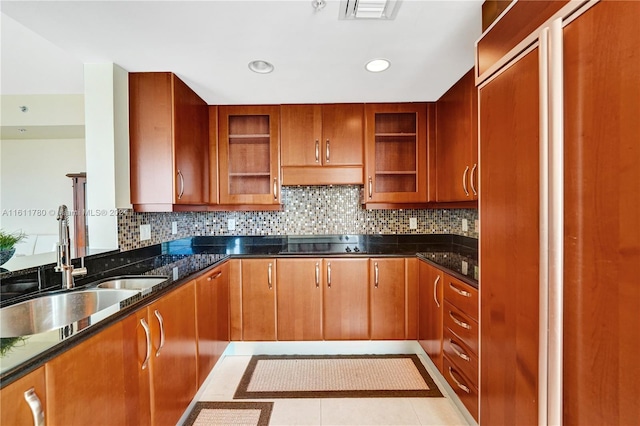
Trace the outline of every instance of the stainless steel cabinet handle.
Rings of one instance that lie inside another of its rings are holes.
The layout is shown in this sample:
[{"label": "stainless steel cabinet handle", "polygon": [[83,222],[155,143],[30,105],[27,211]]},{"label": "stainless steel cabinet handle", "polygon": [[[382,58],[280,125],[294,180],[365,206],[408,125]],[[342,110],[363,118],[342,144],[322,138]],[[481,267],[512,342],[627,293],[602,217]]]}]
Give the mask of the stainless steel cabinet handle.
[{"label": "stainless steel cabinet handle", "polygon": [[471,329],[471,326],[467,323],[461,320],[457,319],[451,311],[449,311],[449,315],[454,322],[455,323],[459,326],[466,329]]},{"label": "stainless steel cabinet handle", "polygon": [[372,182],[372,178],[370,175],[368,179],[369,198],[370,200],[372,197],[372,191],[373,187]]},{"label": "stainless steel cabinet handle", "polygon": [[440,307],[440,304],[437,298],[437,287],[441,277],[438,275],[434,283],[434,290],[433,294],[434,300],[435,303],[438,308]]},{"label": "stainless steel cabinet handle", "polygon": [[458,346],[458,347],[460,346],[451,339],[449,339],[450,345],[455,354],[465,361],[470,361],[470,357],[466,354],[460,350],[459,350],[455,347]]},{"label": "stainless steel cabinet handle", "polygon": [[329,261],[327,264],[327,280],[328,288],[331,288],[331,264]]},{"label": "stainless steel cabinet handle", "polygon": [[330,161],[330,142],[328,138],[326,141],[326,163],[329,163]]},{"label": "stainless steel cabinet handle", "polygon": [[184,178],[182,173],[179,169],[177,172],[177,174],[180,179],[180,190],[178,195],[178,199],[180,200],[184,193],[185,184],[184,182]]},{"label": "stainless steel cabinet handle", "polygon": [[315,267],[315,280],[316,288],[318,288],[320,283],[319,282],[319,270],[320,272],[319,262],[316,262]]},{"label": "stainless steel cabinet handle", "polygon": [[158,320],[160,328],[160,343],[155,355],[157,358],[160,354],[160,352],[163,347],[165,343],[165,334],[164,327],[163,318],[159,311],[155,309],[154,314]]},{"label": "stainless steel cabinet handle", "polygon": [[272,288],[272,263],[269,263],[268,266],[268,287],[270,291]]},{"label": "stainless steel cabinet handle", "polygon": [[459,382],[453,375],[452,368],[450,367],[449,366],[448,370],[451,378],[460,389],[467,393],[470,393],[470,389],[466,386]]},{"label": "stainless steel cabinet handle", "polygon": [[379,284],[379,267],[377,262],[375,262],[374,265],[374,272],[375,280],[374,287],[377,288],[378,288]]},{"label": "stainless steel cabinet handle", "polygon": [[141,319],[140,322],[145,332],[146,344],[146,351],[145,358],[142,364],[141,369],[146,369],[150,358],[151,350],[152,352],[151,343],[150,328],[145,319]]},{"label": "stainless steel cabinet handle", "polygon": [[211,281],[216,279],[222,275],[222,271],[218,271],[215,275],[207,277],[207,281]]},{"label": "stainless steel cabinet handle", "polygon": [[273,188],[274,200],[278,200],[278,191],[277,178],[274,178],[273,183]]},{"label": "stainless steel cabinet handle", "polygon": [[467,174],[469,170],[469,166],[466,166],[466,167],[463,173],[462,182],[463,189],[467,197],[468,196],[470,195],[467,188]]},{"label": "stainless steel cabinet handle", "polygon": [[473,166],[473,167],[470,174],[470,184],[472,191],[474,195],[478,195],[475,184],[475,178],[474,178],[477,168],[477,164],[476,162]]},{"label": "stainless steel cabinet handle", "polygon": [[460,295],[464,297],[471,297],[471,293],[464,290],[462,290],[456,287],[451,283],[449,285],[452,290],[453,290]]},{"label": "stainless steel cabinet handle", "polygon": [[44,426],[45,422],[45,416],[41,402],[36,393],[34,388],[31,388],[24,392],[24,398],[28,405],[31,410],[33,418],[33,422],[35,426]]},{"label": "stainless steel cabinet handle", "polygon": [[319,161],[319,152],[320,148],[319,145],[319,141],[317,138],[315,141],[315,162],[318,163]]}]

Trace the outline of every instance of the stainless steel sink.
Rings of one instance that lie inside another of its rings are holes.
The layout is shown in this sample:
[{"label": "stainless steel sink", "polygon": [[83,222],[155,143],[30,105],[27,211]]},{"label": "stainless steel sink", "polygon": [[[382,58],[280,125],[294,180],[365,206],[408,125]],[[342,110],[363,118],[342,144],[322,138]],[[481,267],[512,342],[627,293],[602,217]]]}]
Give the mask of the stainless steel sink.
[{"label": "stainless steel sink", "polygon": [[166,281],[168,278],[164,276],[123,276],[110,279],[102,282],[97,285],[98,288],[121,289],[128,289],[142,291],[153,287]]},{"label": "stainless steel sink", "polygon": [[43,296],[12,305],[0,309],[0,338],[17,337],[41,333],[57,329],[89,317],[95,314],[113,308],[116,312],[119,308],[119,303],[140,293],[140,290],[122,290],[92,289]]}]

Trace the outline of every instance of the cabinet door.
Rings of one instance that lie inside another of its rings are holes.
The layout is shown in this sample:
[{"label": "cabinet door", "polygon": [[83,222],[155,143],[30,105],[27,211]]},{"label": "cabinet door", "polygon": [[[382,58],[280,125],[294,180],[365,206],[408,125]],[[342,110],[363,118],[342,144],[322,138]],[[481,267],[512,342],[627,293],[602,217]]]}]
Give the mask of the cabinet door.
[{"label": "cabinet door", "polygon": [[[47,420],[45,413],[45,409],[47,406],[45,387],[45,367],[41,367],[36,370],[17,380],[13,383],[5,387],[0,390],[0,424],[5,425],[33,425],[37,424],[34,420],[34,415],[39,419]],[[35,414],[27,401],[27,397],[33,402]]]},{"label": "cabinet door", "polygon": [[427,104],[366,104],[365,109],[365,203],[416,203],[427,202],[428,191],[427,184]]},{"label": "cabinet door", "polygon": [[401,258],[390,259],[376,258],[369,261],[371,325],[371,339],[378,340],[405,339],[405,261]]},{"label": "cabinet door", "polygon": [[436,202],[452,202],[476,200],[478,195],[477,178],[478,169],[477,158],[477,91],[475,85],[473,69],[466,74],[438,100],[436,107]]},{"label": "cabinet door", "polygon": [[441,373],[443,372],[442,367],[443,345],[443,297],[444,275],[442,271],[424,262],[420,262],[419,271],[419,303],[420,307],[419,314],[419,343],[434,363]]},{"label": "cabinet door", "polygon": [[221,355],[222,345],[227,342],[229,333],[228,328],[229,324],[228,313],[228,291],[229,279],[228,264],[224,263],[196,280],[196,305],[197,327],[198,357],[198,387],[202,384]]},{"label": "cabinet door", "polygon": [[142,368],[146,353],[146,338],[139,339],[139,333],[144,334],[138,319],[138,314],[133,314],[66,352],[54,358],[45,365],[47,394],[47,423],[57,425],[113,424],[134,425],[150,423],[148,375],[148,370]]},{"label": "cabinet door", "polygon": [[640,74],[640,31],[638,27],[640,2],[600,2],[564,27],[564,209],[564,312],[563,421],[567,425],[612,424],[640,424],[638,397],[640,390],[640,364],[637,359],[640,348],[640,283],[637,272],[640,261],[640,140],[640,86],[637,79]]},{"label": "cabinet door", "polygon": [[219,192],[221,204],[280,204],[279,159],[279,106],[219,106]]},{"label": "cabinet door", "polygon": [[480,424],[538,424],[538,379],[539,265],[539,95],[538,52],[536,48],[506,68],[492,80],[480,88],[480,147],[482,192],[480,206],[481,227],[480,252],[481,319],[480,414]]},{"label": "cabinet door", "polygon": [[315,258],[307,259],[277,259],[277,281],[278,285],[277,298],[277,340],[322,340],[322,310],[323,274],[322,259]]},{"label": "cabinet door", "polygon": [[157,425],[176,424],[179,419],[191,401],[197,390],[197,356],[195,310],[195,282],[191,282],[173,291],[152,304],[147,309],[147,314],[150,322],[152,338],[151,373],[152,399],[152,424]]},{"label": "cabinet door", "polygon": [[206,204],[209,200],[208,148],[209,150],[208,125],[209,116],[207,104],[183,82],[172,73],[173,95],[173,127],[175,170],[174,200],[175,204]]},{"label": "cabinet door", "polygon": [[364,147],[363,143],[364,133],[364,104],[326,104],[322,106],[322,118],[323,140],[321,158],[325,166],[363,166],[363,155]]},{"label": "cabinet door", "polygon": [[325,284],[323,311],[324,309],[323,322],[324,336],[325,340],[346,340],[369,339],[369,294],[368,259],[324,259]]},{"label": "cabinet door", "polygon": [[242,340],[251,341],[276,340],[276,259],[242,259]]},{"label": "cabinet door", "polygon": [[317,104],[313,105],[281,105],[280,109],[281,119],[281,159],[283,167],[294,166],[317,167],[322,166],[323,162],[322,151],[322,105]]}]

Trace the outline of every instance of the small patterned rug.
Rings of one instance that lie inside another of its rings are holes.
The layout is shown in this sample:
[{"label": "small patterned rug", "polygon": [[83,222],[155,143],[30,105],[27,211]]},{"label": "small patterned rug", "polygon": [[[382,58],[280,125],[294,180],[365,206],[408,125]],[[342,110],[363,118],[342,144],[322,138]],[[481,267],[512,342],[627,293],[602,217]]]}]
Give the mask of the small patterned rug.
[{"label": "small patterned rug", "polygon": [[273,406],[273,402],[197,402],[184,424],[186,426],[268,426]]},{"label": "small patterned rug", "polygon": [[333,398],[394,397],[442,397],[441,393],[419,359],[417,355],[361,355],[327,356],[267,356],[261,355],[252,357],[236,391],[233,399],[288,398]]}]

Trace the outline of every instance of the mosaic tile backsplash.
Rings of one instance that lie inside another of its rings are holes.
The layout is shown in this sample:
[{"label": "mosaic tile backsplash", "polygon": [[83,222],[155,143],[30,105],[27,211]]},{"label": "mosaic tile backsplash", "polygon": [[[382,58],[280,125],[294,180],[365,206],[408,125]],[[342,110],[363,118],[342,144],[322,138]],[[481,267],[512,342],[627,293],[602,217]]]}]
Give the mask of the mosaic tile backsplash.
[{"label": "mosaic tile backsplash", "polygon": [[[478,216],[477,209],[417,209],[395,210],[364,210],[360,203],[360,186],[307,186],[303,187],[282,187],[283,210],[279,211],[225,212],[137,213],[130,209],[120,210],[118,219],[119,243],[121,250],[129,250],[187,237],[210,235],[240,235],[249,236],[272,235],[320,235],[343,234],[454,234],[478,238],[476,223]],[[143,224],[151,224],[151,240],[140,241],[138,227]],[[417,218],[417,229],[409,229],[409,218]],[[228,230],[229,219],[235,219],[235,230]],[[462,219],[468,220],[468,231],[462,231]],[[177,222],[177,234],[171,234],[172,222]]]}]

